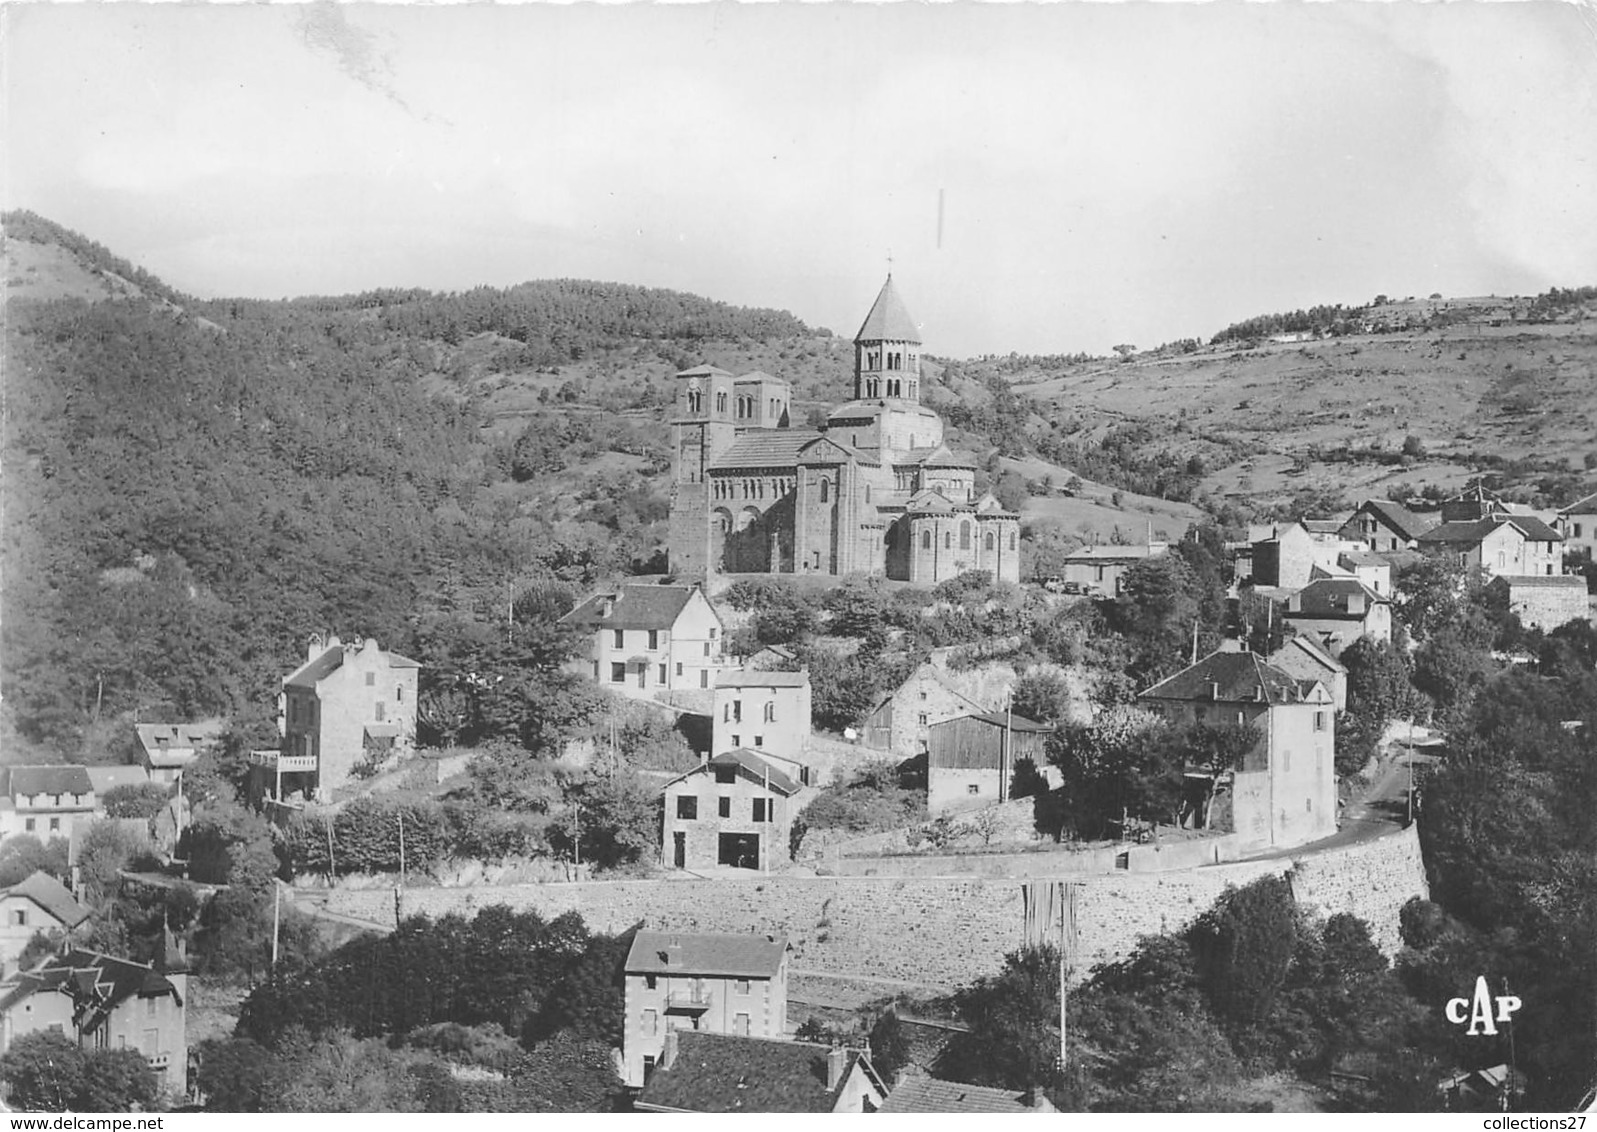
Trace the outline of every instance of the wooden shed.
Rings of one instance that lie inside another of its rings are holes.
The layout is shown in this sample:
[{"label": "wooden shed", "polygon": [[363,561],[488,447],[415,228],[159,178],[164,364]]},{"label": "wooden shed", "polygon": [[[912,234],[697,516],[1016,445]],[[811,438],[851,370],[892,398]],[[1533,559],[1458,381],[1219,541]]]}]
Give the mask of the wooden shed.
[{"label": "wooden shed", "polygon": [[979,807],[1006,799],[1017,761],[1026,759],[1039,768],[1046,764],[1045,741],[1052,728],[1009,712],[967,714],[930,726],[928,748],[928,808],[934,813]]}]

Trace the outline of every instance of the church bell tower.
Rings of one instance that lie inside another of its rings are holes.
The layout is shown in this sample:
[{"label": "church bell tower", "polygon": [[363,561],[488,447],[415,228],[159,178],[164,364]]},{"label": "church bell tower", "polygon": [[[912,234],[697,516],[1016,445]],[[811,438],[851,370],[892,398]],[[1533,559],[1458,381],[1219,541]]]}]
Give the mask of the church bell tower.
[{"label": "church bell tower", "polygon": [[855,339],[855,400],[898,400],[919,403],[921,334],[900,298],[890,272]]}]

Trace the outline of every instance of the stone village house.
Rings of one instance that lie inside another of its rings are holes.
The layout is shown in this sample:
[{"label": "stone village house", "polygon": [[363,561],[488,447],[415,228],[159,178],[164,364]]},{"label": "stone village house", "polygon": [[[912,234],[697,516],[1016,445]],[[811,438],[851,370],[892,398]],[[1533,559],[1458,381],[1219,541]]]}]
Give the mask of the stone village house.
[{"label": "stone village house", "polygon": [[1236,641],[1228,641],[1222,648],[1140,694],[1139,702],[1177,723],[1246,724],[1259,732],[1258,742],[1239,766],[1222,775],[1217,787],[1223,791],[1229,781],[1229,827],[1241,836],[1243,848],[1294,847],[1336,832],[1336,784],[1334,766],[1334,703],[1330,692],[1318,680],[1301,680],[1246,650]]},{"label": "stone village house", "polygon": [[639,928],[624,965],[623,1083],[632,1089],[644,1086],[660,1062],[669,1034],[681,1030],[763,1038],[780,1038],[786,1029],[788,986],[787,937],[780,934],[765,934],[685,932]]},{"label": "stone village house", "polygon": [[789,764],[743,747],[721,753],[665,785],[662,830],[662,862],[673,868],[695,870],[721,866],[758,870],[787,859],[797,796],[803,785]]},{"label": "stone village house", "polygon": [[562,623],[580,627],[591,640],[588,650],[569,665],[569,670],[634,699],[659,699],[662,693],[713,688],[717,675],[729,665],[724,653],[725,627],[722,618],[699,586],[624,585],[594,594],[561,619]]}]

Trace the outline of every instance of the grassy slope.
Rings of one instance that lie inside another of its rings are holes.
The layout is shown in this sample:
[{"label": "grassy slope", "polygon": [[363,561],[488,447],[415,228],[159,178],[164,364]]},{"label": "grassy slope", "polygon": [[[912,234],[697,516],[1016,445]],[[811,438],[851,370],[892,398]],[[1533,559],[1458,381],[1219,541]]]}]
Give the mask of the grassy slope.
[{"label": "grassy slope", "polygon": [[[1212,471],[1204,486],[1217,494],[1241,492],[1259,499],[1288,493],[1300,486],[1341,486],[1365,495],[1395,482],[1457,484],[1469,474],[1471,454],[1561,461],[1574,470],[1597,446],[1597,317],[1579,323],[1489,328],[1455,326],[1440,332],[1355,337],[1244,350],[1208,349],[1178,358],[1088,363],[1051,373],[1017,374],[1016,388],[1101,430],[1118,419],[1185,420],[1191,431],[1237,439],[1255,456]],[[1420,437],[1429,455],[1406,468],[1342,464],[1292,467],[1311,445],[1399,448],[1410,434]]]}]

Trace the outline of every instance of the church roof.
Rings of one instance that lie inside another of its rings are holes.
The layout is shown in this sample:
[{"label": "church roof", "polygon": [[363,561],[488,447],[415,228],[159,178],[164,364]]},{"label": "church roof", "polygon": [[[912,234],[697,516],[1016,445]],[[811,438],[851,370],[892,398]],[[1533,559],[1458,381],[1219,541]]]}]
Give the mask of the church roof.
[{"label": "church roof", "polygon": [[825,453],[823,445],[828,445],[840,451],[845,458],[851,458],[862,465],[879,466],[881,462],[877,456],[855,447],[835,436],[826,434],[806,445],[800,455],[802,463],[809,464],[836,462],[838,457],[830,457]]},{"label": "church roof", "polygon": [[915,466],[973,468],[978,467],[978,461],[967,453],[955,453],[945,445],[940,444],[935,446],[914,448],[894,460],[895,464],[901,466]]},{"label": "church roof", "polygon": [[923,489],[912,496],[905,505],[906,511],[914,513],[951,512],[955,510],[955,505],[936,489]]},{"label": "church roof", "polygon": [[755,370],[737,376],[734,380],[734,385],[748,383],[775,383],[791,387],[791,383],[786,379],[772,375],[763,371]]},{"label": "church roof", "polygon": [[732,376],[728,371],[712,365],[706,364],[681,371],[675,376],[679,377],[689,377]]},{"label": "church roof", "polygon": [[920,343],[919,330],[914,320],[909,314],[897,292],[890,273],[855,338],[856,342],[887,340]]},{"label": "church roof", "polygon": [[738,435],[727,449],[713,460],[710,466],[715,469],[752,468],[795,468],[799,453],[804,447],[820,437],[821,433],[810,430],[781,429],[757,429]]}]

